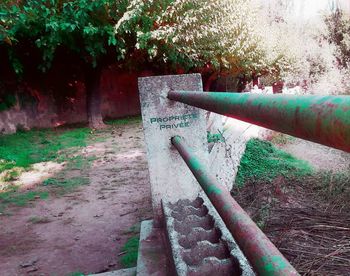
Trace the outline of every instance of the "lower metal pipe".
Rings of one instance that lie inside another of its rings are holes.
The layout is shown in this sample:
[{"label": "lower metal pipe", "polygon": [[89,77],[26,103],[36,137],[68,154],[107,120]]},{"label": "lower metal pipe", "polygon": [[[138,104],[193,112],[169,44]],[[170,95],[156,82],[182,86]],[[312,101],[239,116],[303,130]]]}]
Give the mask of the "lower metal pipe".
[{"label": "lower metal pipe", "polygon": [[204,165],[194,154],[191,148],[187,146],[183,138],[179,136],[171,137],[171,142],[178,151],[188,166],[203,189],[223,220],[238,244],[258,275],[264,275],[268,276],[275,275],[283,276],[294,275],[299,275],[298,273],[266,236],[251,219],[248,215],[232,197],[228,191],[221,187],[217,181],[206,169]]}]

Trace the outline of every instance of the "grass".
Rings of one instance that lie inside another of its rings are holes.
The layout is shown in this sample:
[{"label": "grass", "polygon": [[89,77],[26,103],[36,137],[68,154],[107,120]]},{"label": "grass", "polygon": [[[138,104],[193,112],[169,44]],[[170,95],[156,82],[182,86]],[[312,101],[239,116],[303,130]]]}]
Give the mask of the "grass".
[{"label": "grass", "polygon": [[77,128],[79,129],[61,130],[58,129],[54,130],[35,130],[24,132],[21,131],[14,134],[0,136],[0,173],[6,170],[16,167],[28,168],[32,164],[54,160],[60,157],[60,151],[66,149],[76,147],[85,147],[87,143],[87,139],[90,131],[88,128]]},{"label": "grass", "polygon": [[[67,128],[47,129],[24,131],[19,131],[15,134],[1,135],[0,138],[0,173],[7,170],[17,167],[27,168],[36,163],[57,160],[61,162],[67,160],[72,154],[72,148],[86,147],[92,137],[90,128],[79,127],[74,129]],[[130,117],[114,120],[107,121],[107,125],[124,125],[142,121],[140,116],[135,117]]]},{"label": "grass", "polygon": [[72,157],[68,159],[67,164],[65,170],[81,170],[88,169],[91,165],[91,163],[97,158],[94,156],[88,156],[88,157],[77,155],[79,156]]},{"label": "grass", "polygon": [[[70,128],[64,128],[36,130],[26,131],[20,131],[14,134],[4,135],[0,135],[0,173],[3,173],[0,180],[1,184],[6,184],[0,193],[0,213],[3,213],[10,206],[25,206],[37,199],[47,199],[52,192],[55,195],[61,195],[72,191],[80,186],[89,184],[89,179],[83,176],[73,177],[69,177],[67,172],[74,170],[86,171],[90,168],[92,161],[96,159],[95,157],[88,157],[77,155],[78,149],[97,142],[96,136],[100,142],[110,132],[101,133],[102,136],[96,135],[92,135],[91,129],[82,127]],[[43,186],[37,191],[28,191],[24,192],[20,191],[9,182],[16,179],[24,170],[30,170],[31,165],[41,162],[48,162],[46,161],[67,162],[64,170],[54,177],[48,179],[43,182]],[[107,124],[112,125],[124,125],[136,122],[140,122],[141,116],[108,121]]]},{"label": "grass", "polygon": [[302,177],[312,173],[312,167],[306,162],[295,158],[291,155],[275,147],[272,143],[256,139],[251,139],[247,144],[245,152],[241,160],[236,179],[236,183],[240,188],[248,181],[253,181],[257,180],[263,182],[270,182],[279,176],[287,177]]},{"label": "grass", "polygon": [[46,191],[31,191],[21,192],[15,187],[11,187],[5,192],[0,193],[0,213],[3,213],[8,206],[11,205],[22,207],[26,206],[31,202],[37,199],[47,199],[49,195],[50,194]]},{"label": "grass", "polygon": [[141,116],[129,116],[131,117],[121,118],[122,119],[109,120],[105,123],[108,125],[126,125],[132,123],[137,123],[141,122],[142,119]]},{"label": "grass", "polygon": [[87,185],[89,184],[89,179],[86,177],[78,176],[80,177],[64,178],[65,177],[59,178],[50,178],[44,181],[43,180],[43,185],[51,188],[55,188],[59,190],[55,193],[60,195],[71,191],[77,188],[78,186]]},{"label": "grass", "polygon": [[125,252],[126,252],[121,258],[121,263],[124,268],[128,268],[135,267],[137,263],[138,254],[139,242],[139,235],[135,236],[134,236],[128,239],[124,246],[122,247],[122,251]]},{"label": "grass", "polygon": [[137,264],[138,253],[139,243],[139,236],[141,225],[141,223],[137,223],[131,227],[122,234],[129,234],[133,235],[133,236],[129,238],[122,248],[121,251],[124,253],[120,260],[121,263],[124,268],[128,268],[135,267]]}]

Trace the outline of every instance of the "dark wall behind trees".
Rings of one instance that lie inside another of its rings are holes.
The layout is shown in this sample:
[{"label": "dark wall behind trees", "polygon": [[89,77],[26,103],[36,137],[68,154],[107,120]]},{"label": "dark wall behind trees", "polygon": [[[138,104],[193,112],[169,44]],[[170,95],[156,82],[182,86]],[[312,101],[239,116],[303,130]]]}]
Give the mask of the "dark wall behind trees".
[{"label": "dark wall behind trees", "polygon": [[[25,75],[19,80],[9,67],[9,64],[4,57],[1,57],[0,72],[0,105],[8,95],[14,95],[15,99],[15,103],[10,107],[5,110],[0,111],[0,133],[5,133],[14,132],[19,129],[28,129],[36,127],[40,128],[45,127],[53,127],[64,124],[77,123],[87,123],[86,100],[86,91],[80,67],[74,64],[74,59],[64,59],[59,56],[50,70],[44,74],[39,72],[37,69],[27,70]],[[140,107],[137,84],[137,80],[139,76],[147,76],[155,74],[150,70],[132,71],[118,68],[117,64],[102,68],[102,74],[100,83],[102,115],[104,119],[111,119],[140,114]],[[70,67],[64,61],[71,61]]]}]

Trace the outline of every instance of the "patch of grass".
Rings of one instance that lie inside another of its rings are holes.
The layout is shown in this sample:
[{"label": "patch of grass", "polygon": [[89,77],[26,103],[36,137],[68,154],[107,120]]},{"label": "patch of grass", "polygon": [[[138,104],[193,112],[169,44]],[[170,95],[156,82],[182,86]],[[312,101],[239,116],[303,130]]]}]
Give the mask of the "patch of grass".
[{"label": "patch of grass", "polygon": [[132,123],[141,122],[142,120],[141,116],[131,116],[133,117],[120,118],[122,119],[109,120],[105,123],[108,125],[124,125]]},{"label": "patch of grass", "polygon": [[56,159],[60,157],[60,151],[69,148],[86,146],[86,141],[89,135],[90,131],[88,128],[77,128],[79,129],[59,130],[61,129],[51,130],[46,129],[44,130],[33,130],[25,132],[21,131],[14,134],[4,135],[0,136],[0,172],[17,167],[27,168],[34,163],[44,162]]},{"label": "patch of grass", "polygon": [[136,266],[137,262],[138,255],[139,241],[139,237],[141,225],[141,223],[137,223],[122,233],[125,234],[132,234],[132,238],[131,236],[124,245],[121,250],[124,253],[120,260],[121,263],[124,268],[130,268]]},{"label": "patch of grass", "polygon": [[2,212],[9,206],[17,206],[22,207],[28,205],[29,202],[34,200],[37,199],[47,199],[49,195],[50,194],[46,191],[32,191],[22,192],[18,191],[18,188],[14,187],[10,187],[7,191],[0,193],[0,212]]},{"label": "patch of grass", "polygon": [[95,156],[89,156],[87,157],[79,155],[71,158],[70,157],[67,161],[66,159],[67,163],[65,170],[83,170],[88,169],[91,165],[92,162],[98,158]]},{"label": "patch of grass", "polygon": [[86,185],[90,184],[89,183],[89,178],[85,177],[79,177],[65,178],[61,177],[63,178],[50,178],[42,182],[44,186],[49,186],[53,188],[57,188],[58,190],[58,194],[62,194],[73,190],[79,186]]},{"label": "patch of grass", "polygon": [[312,168],[307,162],[297,159],[291,155],[275,147],[272,143],[256,139],[252,139],[248,141],[245,152],[241,160],[236,179],[236,184],[241,187],[248,181],[270,182],[280,175],[286,178],[293,177],[301,177],[312,173]]},{"label": "patch of grass", "polygon": [[139,235],[138,235],[128,239],[124,246],[122,247],[122,251],[126,253],[122,256],[120,260],[122,265],[124,268],[128,268],[135,267],[137,263],[138,254],[139,242]]},{"label": "patch of grass", "polygon": [[43,217],[33,216],[34,217],[30,217],[28,220],[28,222],[35,224],[40,224],[49,223],[50,221],[51,220],[47,217]]}]

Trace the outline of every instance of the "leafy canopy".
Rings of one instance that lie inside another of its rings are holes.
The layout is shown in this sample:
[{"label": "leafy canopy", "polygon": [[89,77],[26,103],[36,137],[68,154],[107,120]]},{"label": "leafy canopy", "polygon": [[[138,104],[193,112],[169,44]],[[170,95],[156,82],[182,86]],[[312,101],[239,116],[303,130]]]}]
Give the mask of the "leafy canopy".
[{"label": "leafy canopy", "polygon": [[[73,52],[95,66],[99,62],[100,58],[108,55],[112,52],[117,60],[126,62],[140,56],[157,63],[169,64],[186,68],[200,67],[209,64],[214,67],[225,70],[234,74],[249,74],[263,72],[281,71],[281,66],[288,67],[288,62],[282,63],[275,60],[283,60],[283,53],[278,53],[272,58],[268,54],[268,50],[257,26],[262,22],[257,20],[257,12],[251,0],[126,0],[24,0],[16,5],[5,2],[0,3],[0,44],[7,45],[10,58],[17,72],[21,71],[20,63],[16,59],[16,51],[30,51],[34,48],[40,50],[43,71],[50,67],[57,49],[62,47]],[[270,67],[278,67],[277,71]]]},{"label": "leafy canopy", "polygon": [[125,40],[121,38],[117,38],[114,29],[114,24],[125,10],[127,6],[128,1],[102,0],[95,1],[83,0],[66,1],[58,0],[27,0],[18,5],[0,4],[1,10],[0,18],[2,25],[0,40],[10,45],[22,44],[28,42],[33,44],[42,52],[43,64],[43,69],[50,67],[56,51],[58,47],[65,47],[75,52],[91,63],[96,64],[98,57],[105,54],[107,46],[116,46],[116,51],[118,58],[122,58],[125,53]]}]

